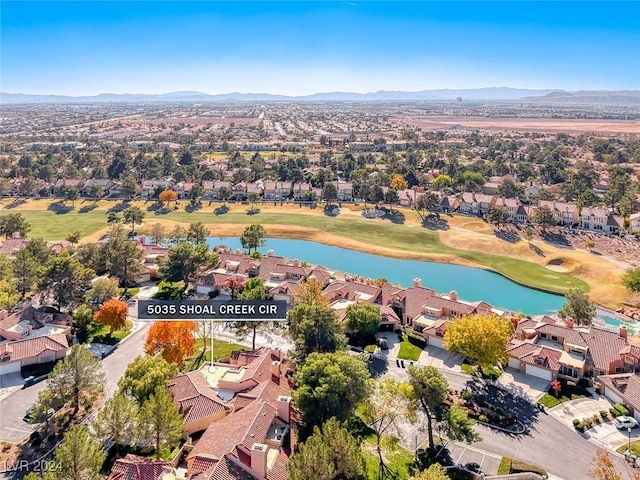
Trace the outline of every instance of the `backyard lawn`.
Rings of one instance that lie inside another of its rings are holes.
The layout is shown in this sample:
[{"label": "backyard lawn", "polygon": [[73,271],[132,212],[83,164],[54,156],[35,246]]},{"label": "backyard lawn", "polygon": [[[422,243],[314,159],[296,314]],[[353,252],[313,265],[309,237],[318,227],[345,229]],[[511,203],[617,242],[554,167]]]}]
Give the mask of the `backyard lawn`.
[{"label": "backyard lawn", "polygon": [[570,385],[574,382],[568,382],[564,380],[561,380],[561,389],[558,395],[550,389],[543,396],[538,402],[548,408],[552,408],[564,402],[581,398],[589,397],[593,396],[585,388],[579,385]]}]

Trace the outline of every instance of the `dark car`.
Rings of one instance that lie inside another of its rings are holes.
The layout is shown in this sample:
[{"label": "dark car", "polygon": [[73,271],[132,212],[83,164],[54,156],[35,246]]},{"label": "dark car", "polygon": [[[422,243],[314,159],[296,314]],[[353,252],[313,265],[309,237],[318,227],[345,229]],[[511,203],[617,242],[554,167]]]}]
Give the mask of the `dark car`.
[{"label": "dark car", "polygon": [[464,465],[464,469],[476,473],[482,473],[480,465],[476,463],[468,463]]}]

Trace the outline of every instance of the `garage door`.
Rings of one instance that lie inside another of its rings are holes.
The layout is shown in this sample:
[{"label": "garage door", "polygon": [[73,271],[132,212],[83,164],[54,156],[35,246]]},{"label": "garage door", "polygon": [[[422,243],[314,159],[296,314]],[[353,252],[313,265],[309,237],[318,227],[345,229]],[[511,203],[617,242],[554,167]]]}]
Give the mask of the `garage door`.
[{"label": "garage door", "polygon": [[443,342],[442,338],[438,337],[431,337],[430,335],[429,340],[429,345],[432,346],[440,348],[444,348],[443,346]]},{"label": "garage door", "polygon": [[0,375],[11,373],[20,372],[20,362],[10,362],[12,363],[4,364],[0,364]]},{"label": "garage door", "polygon": [[526,373],[533,376],[547,380],[551,381],[552,377],[552,372],[548,370],[537,367],[531,365],[527,365],[526,368]]},{"label": "garage door", "polygon": [[516,358],[509,358],[509,362],[508,363],[509,367],[514,368],[519,370],[520,368],[520,360]]}]

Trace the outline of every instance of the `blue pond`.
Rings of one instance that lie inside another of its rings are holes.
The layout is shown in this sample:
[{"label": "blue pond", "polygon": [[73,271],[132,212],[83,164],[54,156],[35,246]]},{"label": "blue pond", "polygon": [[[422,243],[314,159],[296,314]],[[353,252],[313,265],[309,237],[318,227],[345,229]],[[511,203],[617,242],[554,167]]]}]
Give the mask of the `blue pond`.
[{"label": "blue pond", "polygon": [[[496,307],[525,313],[529,315],[542,314],[554,314],[564,304],[564,297],[546,293],[518,285],[495,273],[475,268],[421,261],[387,258],[303,240],[268,239],[266,246],[260,249],[263,254],[270,249],[277,255],[310,263],[323,265],[328,268],[374,279],[384,277],[390,282],[399,284],[406,287],[411,285],[414,278],[420,278],[423,286],[445,293],[455,290],[462,299],[469,301],[485,301]],[[208,242],[212,247],[223,244],[233,249],[241,247],[239,238],[209,238]]]}]

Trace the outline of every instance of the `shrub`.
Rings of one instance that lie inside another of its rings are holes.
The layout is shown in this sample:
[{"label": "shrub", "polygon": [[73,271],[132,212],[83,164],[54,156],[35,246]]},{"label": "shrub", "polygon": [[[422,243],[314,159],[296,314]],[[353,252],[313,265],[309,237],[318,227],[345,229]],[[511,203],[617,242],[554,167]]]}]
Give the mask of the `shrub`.
[{"label": "shrub", "polygon": [[576,427],[580,424],[580,420],[578,419],[573,419],[573,426]]},{"label": "shrub", "polygon": [[579,422],[575,427],[578,431],[583,432],[584,432],[585,428],[584,424],[581,422]]},{"label": "shrub", "polygon": [[605,410],[602,410],[599,412],[601,417],[604,419],[606,419],[608,417],[609,413]]},{"label": "shrub", "polygon": [[480,415],[478,419],[480,422],[484,422],[487,423],[488,421],[488,417],[486,415],[482,414],[483,415]]},{"label": "shrub", "polygon": [[614,417],[618,417],[620,415],[612,406],[609,410],[609,413]]},{"label": "shrub", "polygon": [[613,407],[618,413],[617,417],[618,416],[628,416],[630,413],[628,409],[623,405],[620,403],[616,403]]},{"label": "shrub", "polygon": [[461,398],[467,401],[471,400],[473,396],[473,394],[472,393],[468,391],[464,391],[461,395]]},{"label": "shrub", "polygon": [[475,372],[472,366],[468,364],[464,364],[464,362],[461,367],[461,371],[466,374],[474,376],[475,374]]},{"label": "shrub", "polygon": [[511,473],[511,470],[512,458],[508,457],[502,457],[501,461],[498,468],[497,474],[500,475],[507,475]]}]

